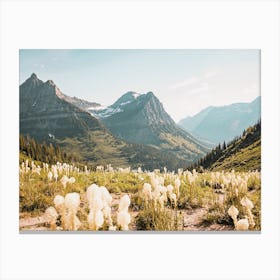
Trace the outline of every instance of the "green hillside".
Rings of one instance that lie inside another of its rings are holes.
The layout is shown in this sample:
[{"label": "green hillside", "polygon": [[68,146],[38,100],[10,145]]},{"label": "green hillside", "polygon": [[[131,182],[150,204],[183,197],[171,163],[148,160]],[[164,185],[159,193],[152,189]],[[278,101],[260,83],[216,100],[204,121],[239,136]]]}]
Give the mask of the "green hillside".
[{"label": "green hillside", "polygon": [[251,127],[247,128],[240,137],[236,138],[230,142],[226,146],[225,142],[222,146],[220,144],[209,153],[203,158],[199,160],[197,164],[191,167],[197,168],[201,167],[214,171],[227,170],[244,171],[257,170],[261,170],[261,124],[259,121],[257,124]]},{"label": "green hillside", "polygon": [[92,140],[89,134],[86,139],[72,138],[67,138],[62,141],[53,139],[52,142],[39,142],[29,136],[20,135],[20,163],[27,158],[35,161],[44,162],[51,164],[55,164],[57,161],[62,162],[73,163],[77,166],[86,165],[93,168],[99,165],[106,165],[109,163],[115,167],[124,167],[131,166],[132,168],[136,168],[140,167],[144,170],[152,170],[155,168],[161,169],[165,166],[171,170],[175,170],[179,168],[186,168],[186,163],[177,159],[170,153],[164,153],[158,149],[140,144],[126,143],[120,140],[116,146],[116,141],[111,141],[108,137],[103,139],[98,145]]}]

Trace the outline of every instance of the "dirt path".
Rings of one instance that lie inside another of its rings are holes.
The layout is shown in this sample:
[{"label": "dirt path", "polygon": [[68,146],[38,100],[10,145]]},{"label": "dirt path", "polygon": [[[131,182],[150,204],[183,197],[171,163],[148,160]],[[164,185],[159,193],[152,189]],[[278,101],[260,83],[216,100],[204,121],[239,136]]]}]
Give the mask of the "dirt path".
[{"label": "dirt path", "polygon": [[199,228],[203,221],[203,216],[207,213],[207,209],[203,208],[196,208],[198,209],[185,210],[183,213],[184,230],[200,230]]},{"label": "dirt path", "polygon": [[198,209],[186,210],[185,210],[183,214],[184,216],[184,231],[225,231],[234,230],[232,229],[234,228],[229,225],[216,224],[206,225],[203,220],[204,215],[209,211],[205,208],[196,208]]}]

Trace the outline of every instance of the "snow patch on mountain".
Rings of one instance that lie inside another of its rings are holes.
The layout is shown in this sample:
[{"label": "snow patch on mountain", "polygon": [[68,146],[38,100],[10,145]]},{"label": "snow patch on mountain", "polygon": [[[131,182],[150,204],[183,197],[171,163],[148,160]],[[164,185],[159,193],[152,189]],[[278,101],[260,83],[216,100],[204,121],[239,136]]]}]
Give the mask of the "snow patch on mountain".
[{"label": "snow patch on mountain", "polygon": [[123,112],[123,110],[119,107],[116,108],[108,107],[106,109],[100,110],[96,109],[92,110],[89,110],[90,114],[97,118],[106,118],[113,115],[117,113]]},{"label": "snow patch on mountain", "polygon": [[130,101],[123,102],[119,105],[122,106],[123,106],[127,104],[131,103],[131,99]]},{"label": "snow patch on mountain", "polygon": [[132,95],[135,99],[139,97],[141,94],[137,93],[132,93]]},{"label": "snow patch on mountain", "polygon": [[109,117],[117,113],[123,112],[125,111],[125,107],[135,101],[138,97],[142,95],[142,94],[134,92],[127,92],[127,93],[123,95],[113,104],[107,107],[102,106],[92,107],[91,107],[86,110],[93,116],[97,118],[102,119]]}]

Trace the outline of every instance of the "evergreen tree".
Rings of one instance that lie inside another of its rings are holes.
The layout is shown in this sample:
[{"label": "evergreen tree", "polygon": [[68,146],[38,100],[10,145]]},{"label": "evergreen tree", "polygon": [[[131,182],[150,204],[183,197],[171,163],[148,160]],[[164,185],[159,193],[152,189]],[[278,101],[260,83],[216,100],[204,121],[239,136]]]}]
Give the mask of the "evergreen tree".
[{"label": "evergreen tree", "polygon": [[52,164],[56,163],[57,161],[64,162],[71,162],[76,161],[75,157],[73,155],[69,154],[62,150],[60,146],[51,144],[46,144],[45,142],[41,143],[35,142],[37,141],[29,136],[30,135],[26,136],[20,135],[19,138],[19,144],[20,152],[21,152],[35,160],[36,160]]}]

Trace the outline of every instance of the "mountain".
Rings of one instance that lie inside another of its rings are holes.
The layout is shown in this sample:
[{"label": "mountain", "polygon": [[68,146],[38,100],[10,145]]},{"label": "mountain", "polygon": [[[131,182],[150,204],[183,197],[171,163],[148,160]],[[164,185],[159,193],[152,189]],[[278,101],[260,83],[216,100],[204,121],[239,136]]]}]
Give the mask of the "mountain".
[{"label": "mountain", "polygon": [[192,117],[189,116],[179,121],[178,124],[181,127],[189,131],[193,131],[205,118],[210,111],[215,107],[211,106],[204,109],[194,116]]},{"label": "mountain", "polygon": [[133,101],[138,98],[141,94],[131,91],[128,92],[120,97],[114,104],[109,107],[116,108],[120,106],[124,106],[124,105],[129,103]]},{"label": "mountain", "polygon": [[208,169],[215,171],[228,170],[242,171],[257,170],[261,170],[261,123],[260,122],[246,129],[240,137],[237,137],[231,141],[226,145],[225,144],[221,146],[220,144],[204,157],[205,158],[200,159],[198,163],[194,168],[202,167]]},{"label": "mountain", "polygon": [[89,108],[88,111],[94,116],[100,119],[106,118],[111,116],[115,114],[116,113],[123,112],[123,110],[124,106],[136,100],[141,94],[131,91],[129,91],[118,99],[115,103],[110,106],[109,106],[106,108],[101,107],[93,108]]},{"label": "mountain", "polygon": [[108,129],[96,118],[88,112],[73,104],[65,94],[63,94],[53,81],[49,80],[45,82],[41,81],[34,73],[19,87],[20,103],[20,134],[34,138],[36,141],[41,142],[53,143],[62,147],[65,152],[69,152],[76,158],[81,161],[86,161],[93,165],[102,164],[111,164],[119,167],[124,166],[141,167],[149,170],[166,167],[170,170],[185,166],[187,162],[181,160],[173,154],[164,152],[155,148],[126,142],[112,135]]},{"label": "mountain", "polygon": [[105,131],[105,129],[97,119],[93,118],[90,114],[66,101],[65,96],[51,79],[45,82],[38,79],[39,78],[33,73],[30,78],[25,81],[20,87],[20,132],[27,135],[28,134],[38,140],[47,140],[50,138],[57,138],[59,139],[69,137],[84,136],[88,130],[101,131]]},{"label": "mountain", "polygon": [[190,134],[179,127],[176,124],[164,109],[163,106],[155,95],[151,92],[144,94],[140,94],[130,91],[122,96],[112,105],[102,110],[91,110],[92,114],[101,120],[104,125],[116,136],[124,140],[129,142],[153,146],[166,152],[170,152],[183,160],[190,162],[199,158],[204,155],[209,150],[207,145],[203,142],[199,141]]},{"label": "mountain", "polygon": [[218,107],[208,107],[192,117],[188,117],[179,121],[178,125],[179,125],[187,131],[191,133],[196,137],[207,140],[213,143],[217,143],[225,141],[229,141],[243,132],[243,130],[257,122],[261,116],[261,98],[260,96],[250,103],[235,103],[230,105]]}]

